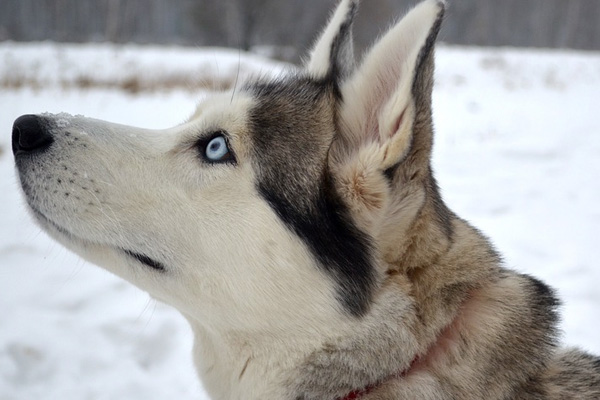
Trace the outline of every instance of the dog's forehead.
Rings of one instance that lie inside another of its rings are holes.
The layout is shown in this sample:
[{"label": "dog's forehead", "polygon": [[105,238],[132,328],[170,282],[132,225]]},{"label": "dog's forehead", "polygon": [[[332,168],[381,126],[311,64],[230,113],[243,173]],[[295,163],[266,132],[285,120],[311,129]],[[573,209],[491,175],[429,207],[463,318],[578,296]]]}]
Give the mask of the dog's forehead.
[{"label": "dog's forehead", "polygon": [[284,80],[260,82],[249,85],[244,90],[253,96],[253,104],[247,112],[248,129],[252,144],[253,158],[258,165],[259,177],[273,181],[281,182],[285,187],[287,193],[294,196],[315,190],[322,177],[328,150],[335,132],[335,101],[329,86],[308,78],[295,77]]},{"label": "dog's forehead", "polygon": [[325,143],[329,145],[334,132],[334,115],[335,101],[331,85],[324,82],[302,77],[293,77],[288,79],[253,83],[244,89],[254,97],[254,105],[249,111],[249,120],[257,144],[272,141],[302,143],[309,146],[319,143]]},{"label": "dog's forehead", "polygon": [[255,102],[250,94],[242,92],[230,93],[223,92],[212,94],[201,100],[198,104],[193,114],[185,121],[199,124],[198,129],[232,130],[231,134],[239,134],[238,130],[244,130],[242,125],[246,124],[246,118],[249,110]]},{"label": "dog's forehead", "polygon": [[223,129],[236,137],[252,148],[255,157],[267,156],[272,161],[289,161],[300,158],[314,165],[317,157],[322,159],[330,144],[335,133],[335,99],[331,85],[313,79],[295,76],[280,79],[255,81],[234,92],[214,94],[199,103],[194,113],[187,121],[197,124],[199,130]]}]

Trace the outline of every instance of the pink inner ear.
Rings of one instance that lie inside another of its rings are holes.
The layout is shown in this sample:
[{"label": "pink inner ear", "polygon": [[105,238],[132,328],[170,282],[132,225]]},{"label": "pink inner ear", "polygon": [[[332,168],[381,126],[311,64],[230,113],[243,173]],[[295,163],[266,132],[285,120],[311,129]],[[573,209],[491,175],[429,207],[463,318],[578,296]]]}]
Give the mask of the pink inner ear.
[{"label": "pink inner ear", "polygon": [[379,122],[376,117],[370,120],[371,122],[366,128],[369,133],[373,138],[381,143],[381,142],[391,138],[398,132],[403,121],[406,110],[406,107],[399,115],[396,120],[393,126],[391,131],[388,133],[389,137],[382,137],[382,135],[386,135],[386,132],[380,132]]},{"label": "pink inner ear", "polygon": [[399,130],[401,125],[403,121],[404,116],[406,109],[406,107],[400,114],[396,120],[394,125],[390,137],[394,136]]}]

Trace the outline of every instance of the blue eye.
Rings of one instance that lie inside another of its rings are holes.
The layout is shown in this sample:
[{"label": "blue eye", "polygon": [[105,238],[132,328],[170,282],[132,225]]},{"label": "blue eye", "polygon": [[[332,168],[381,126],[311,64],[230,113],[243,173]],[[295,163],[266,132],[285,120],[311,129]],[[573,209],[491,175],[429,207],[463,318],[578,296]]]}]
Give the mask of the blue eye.
[{"label": "blue eye", "polygon": [[213,137],[205,142],[204,151],[204,155],[206,160],[210,162],[229,162],[233,161],[233,156],[228,146],[226,138],[222,134],[218,134]]}]

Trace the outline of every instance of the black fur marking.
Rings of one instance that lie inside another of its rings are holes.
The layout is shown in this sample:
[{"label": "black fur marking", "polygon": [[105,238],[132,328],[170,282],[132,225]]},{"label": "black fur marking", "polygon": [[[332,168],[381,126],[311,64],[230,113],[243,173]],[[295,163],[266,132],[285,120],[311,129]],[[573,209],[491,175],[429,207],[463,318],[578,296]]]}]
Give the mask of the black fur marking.
[{"label": "black fur marking", "polygon": [[600,358],[594,357],[594,360],[592,362],[593,367],[595,371],[599,374],[600,374]]},{"label": "black fur marking", "polygon": [[530,303],[532,307],[532,318],[535,322],[536,327],[548,332],[545,338],[546,343],[551,346],[556,346],[558,341],[558,333],[556,327],[559,321],[558,307],[560,303],[553,289],[541,281],[528,275],[524,274],[531,286],[530,297]]},{"label": "black fur marking", "polygon": [[354,57],[352,33],[352,28],[354,19],[357,13],[357,2],[351,3],[345,19],[341,25],[337,34],[331,44],[328,77],[333,81],[338,83],[350,75],[354,66]]},{"label": "black fur marking", "polygon": [[400,165],[400,162],[399,162],[383,171],[384,176],[385,176],[388,181],[388,183],[392,184],[395,176],[395,174],[398,169]]},{"label": "black fur marking", "polygon": [[250,112],[250,117],[255,154],[253,158],[258,177],[257,188],[259,193],[269,204],[288,228],[306,244],[322,268],[331,275],[338,285],[339,298],[347,311],[356,316],[364,314],[368,307],[375,278],[375,270],[372,264],[372,249],[370,240],[353,222],[346,207],[337,194],[327,168],[327,153],[335,131],[334,88],[309,78],[296,77],[291,80],[259,84],[246,88],[253,93],[258,103]]},{"label": "black fur marking", "polygon": [[561,305],[555,293],[555,291],[543,282],[533,277],[529,276],[528,277],[533,286],[535,290],[535,298],[538,299],[538,304],[540,304],[550,308],[555,309]]},{"label": "black fur marking", "polygon": [[437,221],[440,227],[442,227],[447,238],[452,241],[454,230],[452,222],[454,215],[452,211],[447,206],[443,201],[436,181],[432,174],[429,175],[428,190],[429,194],[431,197]]},{"label": "black fur marking", "polygon": [[162,272],[166,271],[166,270],[165,266],[161,263],[157,261],[152,259],[149,257],[142,254],[127,250],[124,250],[125,253],[139,262],[150,267],[155,270]]},{"label": "black fur marking", "polygon": [[330,193],[321,192],[315,199],[315,209],[309,212],[297,210],[295,205],[288,202],[279,192],[281,188],[271,186],[264,183],[259,183],[259,191],[290,229],[302,239],[316,256],[320,263],[336,280],[340,286],[340,297],[346,308],[354,315],[363,315],[367,310],[373,278],[370,256],[370,244],[368,239],[350,220],[347,209]]},{"label": "black fur marking", "polygon": [[421,75],[423,74],[431,74],[434,72],[424,64],[427,64],[429,58],[433,56],[433,51],[436,39],[439,33],[443,19],[445,9],[442,7],[439,12],[436,20],[431,29],[424,45],[421,49],[418,56],[415,70],[413,80],[412,90],[413,96],[417,97],[421,94],[431,92],[427,89],[420,86],[424,83],[431,80],[426,78]]}]

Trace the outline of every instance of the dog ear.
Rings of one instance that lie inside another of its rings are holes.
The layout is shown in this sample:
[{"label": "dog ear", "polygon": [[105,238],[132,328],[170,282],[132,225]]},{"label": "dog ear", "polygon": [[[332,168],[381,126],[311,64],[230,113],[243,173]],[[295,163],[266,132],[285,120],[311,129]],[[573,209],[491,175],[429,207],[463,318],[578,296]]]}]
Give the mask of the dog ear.
[{"label": "dog ear", "polygon": [[338,133],[329,151],[329,168],[335,176],[342,197],[370,228],[384,222],[390,206],[398,208],[396,203],[406,194],[398,193],[392,197],[389,190],[398,191],[408,187],[404,183],[429,176],[429,161],[433,131],[431,119],[431,96],[433,77],[433,46],[439,30],[444,10],[444,3],[439,0],[426,0],[418,5],[393,27],[370,49],[361,65],[340,87],[342,97],[339,106]]},{"label": "dog ear", "polygon": [[327,25],[314,45],[310,53],[310,57],[305,64],[305,70],[312,76],[317,79],[329,77],[339,82],[351,74],[354,68],[354,54],[352,32],[352,26],[358,7],[358,0],[341,0],[331,17]]},{"label": "dog ear", "polygon": [[373,46],[356,72],[341,86],[342,100],[340,107],[340,131],[342,138],[338,142],[334,153],[355,152],[364,144],[376,143],[381,150],[382,158],[380,168],[386,170],[401,162],[413,144],[414,125],[417,115],[419,120],[431,117],[431,95],[433,76],[433,46],[439,30],[444,10],[444,2],[437,0],[426,0],[418,5],[384,35],[380,41]]}]

